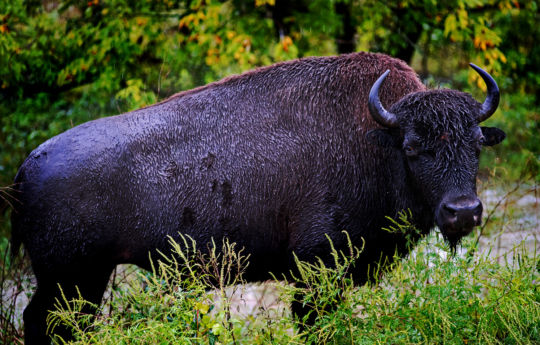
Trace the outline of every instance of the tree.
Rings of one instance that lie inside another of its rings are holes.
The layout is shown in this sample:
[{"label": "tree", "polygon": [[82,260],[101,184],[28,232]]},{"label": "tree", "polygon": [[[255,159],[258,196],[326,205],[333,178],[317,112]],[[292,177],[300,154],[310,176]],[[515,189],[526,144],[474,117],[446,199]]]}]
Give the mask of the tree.
[{"label": "tree", "polygon": [[[370,0],[178,0],[76,0],[42,1],[13,0],[0,2],[0,140],[6,148],[0,149],[0,186],[10,183],[17,167],[33,147],[46,139],[76,124],[101,116],[114,114],[151,104],[172,94],[259,66],[310,55],[326,55],[361,50],[384,52],[411,62],[415,56],[420,56],[425,74],[435,71],[427,62],[440,66],[450,61],[455,64],[446,73],[455,81],[454,70],[465,71],[469,60],[481,65],[495,75],[504,74],[508,78],[500,78],[502,87],[537,94],[540,83],[538,44],[534,41],[539,35],[537,2],[532,0],[453,0],[442,2],[434,0],[406,0],[392,1]],[[438,54],[446,53],[450,49],[460,57],[437,59]],[[468,78],[477,78],[472,71]]]}]

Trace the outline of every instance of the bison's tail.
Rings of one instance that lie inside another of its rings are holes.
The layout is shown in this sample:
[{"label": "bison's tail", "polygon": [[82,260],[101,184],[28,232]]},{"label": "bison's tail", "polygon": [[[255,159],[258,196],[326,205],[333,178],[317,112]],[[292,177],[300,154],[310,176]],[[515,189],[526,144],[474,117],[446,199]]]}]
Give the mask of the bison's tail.
[{"label": "bison's tail", "polygon": [[12,213],[12,232],[10,241],[11,255],[11,256],[12,261],[18,255],[20,248],[22,244],[22,240],[16,231],[14,231],[15,227],[13,219],[13,210]]},{"label": "bison's tail", "polygon": [[11,207],[11,240],[10,238],[11,255],[12,259],[18,255],[22,242],[22,240],[19,228],[20,219],[19,221],[21,205],[20,197],[21,191],[20,189],[22,177],[21,169],[17,174],[13,185],[4,187],[0,187],[0,214],[6,214],[6,209]]},{"label": "bison's tail", "polygon": [[11,227],[12,227],[10,244],[11,250],[11,255],[12,259],[16,256],[19,251],[21,245],[21,241],[19,235],[14,230],[14,216],[17,200],[14,195],[14,186],[6,186],[4,187],[0,187],[0,216],[3,217],[8,215],[8,209],[11,208]]}]

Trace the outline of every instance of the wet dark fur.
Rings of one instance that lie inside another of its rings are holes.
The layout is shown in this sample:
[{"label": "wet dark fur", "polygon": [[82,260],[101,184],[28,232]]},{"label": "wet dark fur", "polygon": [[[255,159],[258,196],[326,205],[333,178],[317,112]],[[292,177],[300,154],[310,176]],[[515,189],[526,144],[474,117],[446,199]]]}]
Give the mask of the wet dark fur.
[{"label": "wet dark fur", "polygon": [[[421,234],[427,234],[434,224],[434,207],[447,186],[440,186],[442,177],[450,184],[465,181],[467,189],[473,188],[477,165],[460,164],[460,154],[444,149],[440,155],[441,162],[420,176],[412,176],[410,166],[399,145],[381,145],[365,134],[378,127],[368,113],[367,96],[374,81],[388,68],[392,71],[379,92],[383,103],[388,108],[407,94],[426,90],[413,71],[401,61],[379,54],[358,53],[336,57],[306,58],[259,69],[193,90],[178,94],[159,104],[125,114],[88,122],[48,140],[31,153],[20,169],[15,181],[22,204],[13,215],[13,248],[22,242],[30,256],[38,282],[38,289],[24,315],[27,344],[44,342],[44,315],[53,305],[57,283],[62,283],[68,297],[74,294],[73,285],[77,284],[85,298],[99,304],[111,271],[119,263],[133,263],[149,269],[148,254],[168,250],[167,235],[190,234],[204,248],[211,238],[227,237],[252,255],[246,278],[252,281],[267,279],[270,271],[279,276],[293,268],[293,252],[302,260],[314,260],[317,255],[330,262],[327,234],[339,250],[346,244],[342,230],[347,230],[357,247],[365,240],[365,249],[356,266],[355,278],[360,285],[366,281],[368,267],[398,251],[402,255],[407,252],[406,236],[381,230],[387,223],[385,216],[396,217],[399,211],[410,208]],[[460,137],[474,122],[473,113],[480,106],[469,95],[443,90],[410,95],[393,106],[392,111],[405,114],[400,120],[404,130],[390,133],[390,141],[398,142],[411,133],[429,137],[429,145],[439,145],[432,133],[446,131]],[[457,178],[449,171],[458,166]]]}]

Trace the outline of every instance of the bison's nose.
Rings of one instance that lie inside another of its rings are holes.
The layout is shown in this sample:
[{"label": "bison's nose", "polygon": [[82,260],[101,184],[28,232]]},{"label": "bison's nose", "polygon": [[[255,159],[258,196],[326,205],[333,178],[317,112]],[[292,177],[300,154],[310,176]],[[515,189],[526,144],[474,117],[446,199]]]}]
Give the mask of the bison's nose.
[{"label": "bison's nose", "polygon": [[476,198],[471,200],[459,200],[451,202],[444,202],[441,208],[441,217],[444,223],[456,230],[473,227],[481,224],[481,217],[483,208],[479,199]]}]

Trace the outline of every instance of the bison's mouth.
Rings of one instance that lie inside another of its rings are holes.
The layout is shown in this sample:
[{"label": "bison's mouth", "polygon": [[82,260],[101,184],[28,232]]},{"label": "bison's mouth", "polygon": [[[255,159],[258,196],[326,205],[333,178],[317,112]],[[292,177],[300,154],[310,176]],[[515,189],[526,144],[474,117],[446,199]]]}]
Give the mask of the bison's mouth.
[{"label": "bison's mouth", "polygon": [[461,241],[463,237],[464,237],[471,233],[474,228],[473,226],[465,228],[461,228],[456,230],[454,229],[449,229],[445,227],[441,227],[439,224],[439,227],[443,236],[443,237],[448,243],[452,250],[454,251]]}]

